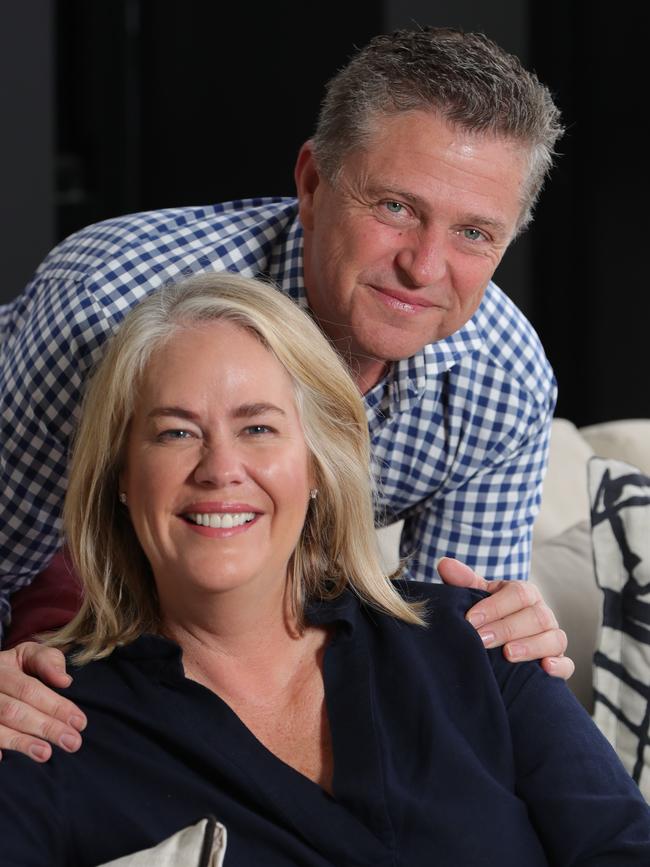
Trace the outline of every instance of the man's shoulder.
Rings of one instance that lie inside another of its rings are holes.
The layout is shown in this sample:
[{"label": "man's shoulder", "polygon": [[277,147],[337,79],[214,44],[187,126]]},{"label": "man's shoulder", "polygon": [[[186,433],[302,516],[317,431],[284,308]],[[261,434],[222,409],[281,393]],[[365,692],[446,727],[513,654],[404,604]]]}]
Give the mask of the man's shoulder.
[{"label": "man's shoulder", "polygon": [[248,257],[254,258],[259,249],[272,244],[295,218],[297,211],[295,199],[275,197],[241,200],[206,206],[169,208],[123,215],[90,225],[74,233],[59,244],[42,263],[37,273],[40,278],[79,279],[92,275],[109,280],[132,278],[142,281],[142,275],[168,272],[177,274],[189,269],[200,259],[199,266],[207,267],[223,259],[225,269]]},{"label": "man's shoulder", "polygon": [[490,282],[474,318],[475,324],[482,337],[481,354],[487,362],[515,381],[530,394],[533,399],[537,399],[553,390],[555,383],[553,372],[545,353],[539,336],[528,319],[512,300],[495,283]]}]

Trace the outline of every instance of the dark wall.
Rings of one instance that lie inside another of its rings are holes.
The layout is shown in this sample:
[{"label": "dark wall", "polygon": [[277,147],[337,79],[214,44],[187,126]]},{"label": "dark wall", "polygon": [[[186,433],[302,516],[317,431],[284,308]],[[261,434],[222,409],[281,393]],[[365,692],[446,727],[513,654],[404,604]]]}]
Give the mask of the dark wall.
[{"label": "dark wall", "polygon": [[296,2],[250,5],[186,0],[27,0],[4,12],[1,61],[12,88],[0,98],[11,134],[0,138],[0,163],[6,180],[0,200],[4,246],[0,302],[16,295],[51,243],[90,222],[135,210],[293,192],[292,166],[300,144],[312,131],[324,82],[344,62],[355,45],[363,44],[375,33],[410,24],[436,23],[483,30],[534,68],[551,87],[569,125],[548,190],[544,191],[532,229],[507,252],[496,278],[537,327],[559,379],[559,412],[580,424],[626,416],[650,416],[650,389],[646,386],[650,297],[643,269],[646,248],[640,212],[646,180],[644,143],[639,130],[638,111],[646,101],[642,75],[633,68],[645,22],[636,4],[536,3],[531,0],[505,0],[495,5],[476,0],[396,0],[328,3],[315,15]]},{"label": "dark wall", "polygon": [[71,170],[66,181],[81,193],[57,213],[59,236],[103,217],[138,210],[185,204],[203,204],[250,196],[293,194],[293,166],[298,148],[312,132],[325,81],[348,57],[354,45],[366,43],[382,26],[380,4],[332,2],[316,27],[303,20],[300,4],[289,2],[257,5],[216,3],[198,0],[60,0],[58,8],[59,78],[59,148]]},{"label": "dark wall", "polygon": [[55,241],[54,164],[54,128],[53,37],[54,27],[53,0],[25,0],[19,3],[4,4],[0,10],[0,114],[2,125],[0,140],[0,304],[19,292],[31,272]]},{"label": "dark wall", "polygon": [[559,384],[558,412],[581,424],[626,417],[650,417],[650,288],[646,269],[649,245],[646,237],[648,176],[647,133],[641,130],[648,102],[644,59],[649,17],[646,5],[627,3],[589,3],[576,1],[564,4],[532,4],[532,61],[542,79],[550,85],[564,114],[567,132],[560,145],[561,155],[538,212],[535,226],[532,317],[556,371]]}]

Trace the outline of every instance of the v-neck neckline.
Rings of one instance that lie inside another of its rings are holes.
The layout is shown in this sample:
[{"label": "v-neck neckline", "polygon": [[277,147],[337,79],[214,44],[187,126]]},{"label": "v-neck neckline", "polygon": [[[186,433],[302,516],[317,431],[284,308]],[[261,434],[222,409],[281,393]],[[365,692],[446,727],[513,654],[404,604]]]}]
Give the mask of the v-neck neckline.
[{"label": "v-neck neckline", "polygon": [[[319,603],[310,607],[310,623],[333,627],[325,649],[323,664],[323,679],[333,758],[332,794],[275,755],[253,733],[221,697],[203,685],[186,677],[182,665],[182,652],[179,645],[157,636],[151,638],[170,644],[157,659],[159,679],[187,692],[200,690],[202,701],[196,705],[204,709],[206,700],[212,703],[215,714],[195,713],[190,730],[205,743],[211,743],[226,764],[234,766],[240,776],[250,781],[254,793],[301,837],[305,839],[318,851],[332,851],[332,846],[339,849],[340,863],[358,864],[392,865],[395,838],[386,799],[381,746],[374,719],[370,661],[367,648],[357,635],[360,603],[346,590],[336,601]],[[351,860],[345,841],[355,840],[355,861]]]}]

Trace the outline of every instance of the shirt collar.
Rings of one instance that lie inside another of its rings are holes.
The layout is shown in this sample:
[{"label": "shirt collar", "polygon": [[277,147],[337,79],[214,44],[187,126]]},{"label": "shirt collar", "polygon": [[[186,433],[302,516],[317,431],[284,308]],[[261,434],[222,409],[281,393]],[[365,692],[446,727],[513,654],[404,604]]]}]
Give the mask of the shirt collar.
[{"label": "shirt collar", "polygon": [[[118,646],[113,652],[116,658],[134,660],[148,665],[153,672],[182,674],[182,650],[176,642],[161,635],[153,634],[143,634],[127,645]],[[352,591],[346,589],[334,599],[314,600],[308,601],[305,606],[305,621],[311,625],[340,625],[347,634],[352,634],[358,622],[360,607],[359,600]]]},{"label": "shirt collar", "polygon": [[303,251],[304,241],[302,228],[296,208],[296,213],[283,238],[282,246],[273,251],[268,266],[268,276],[279,289],[293,299],[301,309],[308,311],[309,307],[304,282],[303,257]]},{"label": "shirt collar", "polygon": [[358,622],[360,611],[360,602],[355,593],[349,589],[344,589],[342,593],[333,599],[315,600],[308,601],[305,606],[305,620],[313,626],[339,625],[348,635],[352,634]]},{"label": "shirt collar", "polygon": [[380,410],[385,414],[390,415],[409,411],[419,402],[431,378],[446,372],[458,364],[461,359],[481,349],[484,344],[485,336],[482,320],[481,305],[473,317],[458,331],[446,338],[426,345],[414,355],[393,363],[386,377],[366,394],[366,404],[369,409]]}]

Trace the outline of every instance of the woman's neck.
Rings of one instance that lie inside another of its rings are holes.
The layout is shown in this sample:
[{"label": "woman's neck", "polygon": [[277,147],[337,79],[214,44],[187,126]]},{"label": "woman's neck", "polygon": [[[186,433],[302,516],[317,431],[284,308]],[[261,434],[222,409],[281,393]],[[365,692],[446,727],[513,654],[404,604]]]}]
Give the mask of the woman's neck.
[{"label": "woman's neck", "polygon": [[268,604],[268,597],[253,610],[239,606],[228,612],[220,610],[207,619],[168,617],[164,620],[164,633],[178,642],[183,651],[185,675],[219,695],[260,742],[276,756],[332,794],[333,756],[322,674],[328,632],[325,628],[308,626],[303,630],[298,629],[285,595],[282,605]]},{"label": "woman's neck", "polygon": [[220,694],[225,690],[229,692],[232,682],[267,684],[270,689],[283,687],[314,643],[314,629],[300,630],[292,611],[288,592],[284,588],[281,593],[267,593],[262,600],[245,599],[246,593],[235,592],[222,594],[208,601],[200,600],[193,608],[186,603],[179,609],[178,604],[163,606],[162,632],[180,645],[187,674]]}]

